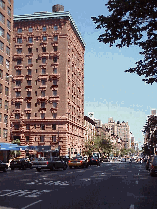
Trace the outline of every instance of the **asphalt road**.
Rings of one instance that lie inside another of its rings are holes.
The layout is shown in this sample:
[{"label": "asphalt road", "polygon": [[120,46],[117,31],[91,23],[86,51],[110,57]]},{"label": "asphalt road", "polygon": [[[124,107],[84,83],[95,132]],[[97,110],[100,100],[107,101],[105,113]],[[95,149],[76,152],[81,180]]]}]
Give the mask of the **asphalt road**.
[{"label": "asphalt road", "polygon": [[0,172],[0,209],[4,208],[25,209],[78,209],[152,209],[157,209],[157,203],[156,193],[157,185],[157,177],[151,177],[145,169],[145,164],[140,164],[124,162],[122,163],[102,163],[100,167],[93,166],[83,169],[72,169],[52,171],[46,171],[36,172],[36,169],[20,170],[9,171],[6,173]]}]

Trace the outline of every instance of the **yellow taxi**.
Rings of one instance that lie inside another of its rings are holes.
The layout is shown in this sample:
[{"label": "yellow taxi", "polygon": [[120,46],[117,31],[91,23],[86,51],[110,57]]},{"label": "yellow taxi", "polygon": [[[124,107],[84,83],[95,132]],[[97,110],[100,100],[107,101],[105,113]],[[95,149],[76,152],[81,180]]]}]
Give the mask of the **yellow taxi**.
[{"label": "yellow taxi", "polygon": [[71,158],[68,162],[68,165],[71,170],[72,167],[76,168],[78,167],[82,168],[86,167],[87,169],[88,165],[88,161],[81,156],[77,157],[75,157]]}]

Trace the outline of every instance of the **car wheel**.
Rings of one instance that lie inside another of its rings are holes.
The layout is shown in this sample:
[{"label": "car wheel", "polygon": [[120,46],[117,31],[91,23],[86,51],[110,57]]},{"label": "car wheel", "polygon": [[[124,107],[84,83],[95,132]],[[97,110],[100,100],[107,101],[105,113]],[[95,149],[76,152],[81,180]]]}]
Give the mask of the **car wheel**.
[{"label": "car wheel", "polygon": [[89,165],[87,163],[86,167],[87,169]]},{"label": "car wheel", "polygon": [[36,169],[39,173],[41,170],[41,168],[36,168]]},{"label": "car wheel", "polygon": [[67,169],[67,165],[64,165],[63,170],[66,170]]},{"label": "car wheel", "polygon": [[72,166],[69,166],[70,169],[72,169]]},{"label": "car wheel", "polygon": [[12,168],[11,166],[11,170],[14,170],[13,166]]},{"label": "car wheel", "polygon": [[4,167],[3,172],[7,172],[7,169],[5,168]]},{"label": "car wheel", "polygon": [[53,166],[49,169],[52,171],[56,170],[55,169],[55,167]]}]

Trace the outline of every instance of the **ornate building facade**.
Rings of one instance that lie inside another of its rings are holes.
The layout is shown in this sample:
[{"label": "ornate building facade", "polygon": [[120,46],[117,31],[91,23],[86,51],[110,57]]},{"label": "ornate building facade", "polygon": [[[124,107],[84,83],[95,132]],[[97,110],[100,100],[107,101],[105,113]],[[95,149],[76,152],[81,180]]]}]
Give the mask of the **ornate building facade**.
[{"label": "ornate building facade", "polygon": [[31,15],[24,15],[14,16],[13,58],[12,86],[11,115],[11,124],[12,128],[11,135],[11,140],[20,139],[21,145],[46,146],[50,146],[52,150],[59,149],[61,155],[68,155],[72,156],[77,153],[81,154],[84,147],[84,57],[85,45],[74,21],[69,12],[64,12],[64,7],[61,5],[55,5],[52,12],[37,12]]},{"label": "ornate building facade", "polygon": [[9,119],[10,111],[10,101],[11,97],[10,92],[11,85],[10,84],[10,80],[12,65],[12,44],[13,24],[13,0],[0,0],[0,142],[9,142],[10,140],[10,117]]}]

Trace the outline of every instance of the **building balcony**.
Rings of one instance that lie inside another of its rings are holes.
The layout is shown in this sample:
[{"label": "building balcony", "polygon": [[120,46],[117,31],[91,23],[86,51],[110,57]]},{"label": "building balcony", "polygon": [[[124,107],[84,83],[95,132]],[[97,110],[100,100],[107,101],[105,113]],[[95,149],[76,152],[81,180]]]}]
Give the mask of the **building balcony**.
[{"label": "building balcony", "polygon": [[23,111],[25,111],[25,113],[31,113],[32,111],[32,109],[31,108],[27,108]]},{"label": "building balcony", "polygon": [[31,43],[27,43],[26,46],[31,47],[33,47],[34,43],[33,42]]},{"label": "building balcony", "polygon": [[40,107],[39,110],[39,112],[45,111],[46,113],[46,108],[44,107]]},{"label": "building balcony", "polygon": [[41,85],[40,84],[39,89],[46,89],[47,87],[47,85]]},{"label": "building balcony", "polygon": [[47,52],[41,52],[38,56],[39,58],[46,57],[48,60],[49,56],[49,53]]},{"label": "building balcony", "polygon": [[60,52],[56,51],[58,52],[50,52],[50,57],[55,57],[53,56],[58,57],[60,56]]},{"label": "building balcony", "polygon": [[17,69],[21,69],[23,66],[23,64],[17,64],[19,65],[15,65],[14,68]]},{"label": "building balcony", "polygon": [[19,80],[23,80],[24,79],[24,75],[15,75],[13,76],[13,80],[16,80],[14,81]]},{"label": "building balcony", "polygon": [[60,74],[50,74],[49,77],[50,80],[56,79],[59,80],[60,76]]},{"label": "building balcony", "polygon": [[32,75],[27,75],[26,74],[25,79],[30,80],[32,80]]},{"label": "building balcony", "polygon": [[48,63],[41,63],[39,66],[39,67],[44,68],[46,68],[47,64]]},{"label": "building balcony", "polygon": [[33,98],[30,96],[26,96],[25,100],[28,101],[26,100],[31,100]]},{"label": "building balcony", "polygon": [[43,96],[39,96],[37,99],[37,101],[41,102],[42,101],[47,101],[48,100],[48,96],[42,97]]},{"label": "building balcony", "polygon": [[27,88],[32,89],[32,85],[27,85],[26,84],[25,89],[29,89]]},{"label": "building balcony", "polygon": [[17,86],[13,87],[13,90],[20,91],[21,91],[21,86]]},{"label": "building balcony", "polygon": [[23,61],[24,57],[24,53],[19,54],[15,53],[13,56],[13,60],[22,59]]},{"label": "building balcony", "polygon": [[38,80],[45,79],[47,82],[48,78],[48,73],[44,74],[40,74],[38,77]]},{"label": "building balcony", "polygon": [[57,61],[56,63],[54,62],[50,64],[52,65],[50,66],[56,66],[56,68],[59,64]]},{"label": "building balcony", "polygon": [[20,102],[22,105],[23,99],[23,97],[14,97],[10,100],[14,103],[16,102]]},{"label": "building balcony", "polygon": [[15,47],[18,48],[23,48],[23,43],[15,43]]},{"label": "building balcony", "polygon": [[55,96],[50,96],[48,100],[50,102],[48,103],[57,102],[57,104],[60,100],[59,95]]},{"label": "building balcony", "polygon": [[25,55],[27,56],[25,57],[29,57],[32,58],[33,57],[33,53],[29,53]]}]

